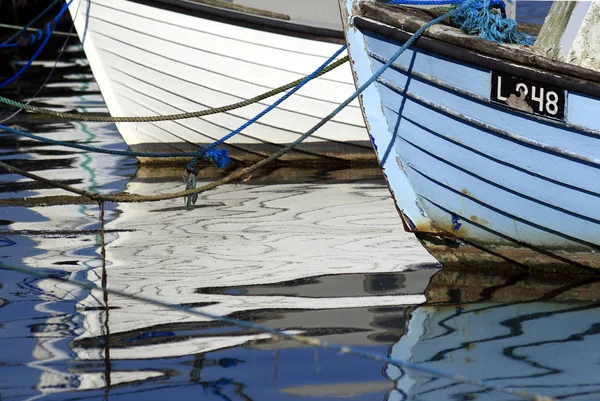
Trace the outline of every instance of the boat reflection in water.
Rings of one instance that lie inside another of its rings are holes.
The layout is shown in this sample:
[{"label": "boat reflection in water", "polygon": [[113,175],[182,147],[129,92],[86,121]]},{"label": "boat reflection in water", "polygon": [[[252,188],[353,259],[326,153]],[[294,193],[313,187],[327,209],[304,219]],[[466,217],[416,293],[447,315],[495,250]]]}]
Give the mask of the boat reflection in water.
[{"label": "boat reflection in water", "polygon": [[[33,223],[13,210],[7,238],[21,245],[1,262],[9,266],[25,266],[84,281],[200,311],[238,318],[289,332],[386,354],[390,344],[400,339],[404,308],[424,302],[423,290],[437,267],[412,236],[396,225],[393,208],[378,170],[341,169],[329,171],[292,170],[281,167],[255,175],[247,181],[201,194],[194,210],[186,211],[181,198],[156,203],[107,205],[105,226],[106,262],[100,260],[97,206],[65,205],[37,206],[25,210],[39,215]],[[268,334],[236,328],[217,321],[171,311],[131,299],[82,290],[47,279],[31,279],[45,301],[42,316],[29,319],[11,329],[12,337],[38,339],[28,342],[34,361],[26,360],[24,379],[18,381],[12,393],[53,399],[106,397],[166,399],[173,396],[189,400],[201,393],[204,399],[261,400],[288,400],[317,395],[383,399],[394,386],[382,373],[382,363],[309,348],[293,342],[275,340]],[[173,192],[182,188],[181,167],[171,172],[140,168],[124,189],[139,194]],[[8,304],[13,316],[18,315],[19,298],[11,297]],[[212,181],[211,174],[224,174],[204,169],[199,181]],[[20,283],[12,283],[0,296],[17,292]],[[30,323],[42,323],[35,335],[30,333]],[[53,193],[54,189],[37,189],[39,196]],[[14,345],[0,338],[0,349]]]},{"label": "boat reflection in water", "polygon": [[[412,309],[409,313],[405,334],[391,349],[390,356],[472,379],[492,382],[501,386],[517,388],[532,393],[572,400],[597,400],[600,392],[600,378],[597,372],[600,344],[599,330],[600,326],[600,284],[598,278],[581,278],[569,281],[563,277],[535,279],[523,272],[492,276],[479,273],[451,271],[443,269],[432,278],[426,291],[427,303]],[[389,397],[390,401],[411,399],[426,400],[504,400],[517,398],[468,385],[388,366],[385,373],[397,384]]]}]

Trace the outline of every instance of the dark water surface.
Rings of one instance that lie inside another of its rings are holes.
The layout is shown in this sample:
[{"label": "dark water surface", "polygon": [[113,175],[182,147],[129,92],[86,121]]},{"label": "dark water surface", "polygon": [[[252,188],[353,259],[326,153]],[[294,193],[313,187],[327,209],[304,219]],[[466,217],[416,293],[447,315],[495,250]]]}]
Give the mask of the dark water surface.
[{"label": "dark water surface", "polygon": [[[378,169],[297,170],[283,167],[266,170],[244,183],[229,185],[201,195],[194,211],[185,211],[181,199],[147,204],[105,204],[106,269],[101,266],[98,206],[85,204],[26,207],[0,206],[0,319],[0,400],[60,399],[163,400],[330,400],[342,397],[354,400],[506,400],[518,398],[412,372],[361,358],[310,348],[254,331],[120,297],[80,289],[74,286],[13,271],[7,267],[27,267],[52,275],[101,285],[103,277],[111,288],[218,315],[225,315],[371,352],[420,363],[443,371],[570,400],[597,400],[600,392],[598,331],[600,326],[596,279],[533,278],[518,272],[497,275],[441,271],[412,235],[404,232],[387,188]],[[182,168],[138,168],[135,159],[76,152],[1,133],[0,160],[43,176],[90,191],[152,194],[183,189]],[[79,44],[74,38],[66,49],[49,84],[34,103],[60,110],[107,111]],[[126,149],[114,125],[48,121],[22,113],[9,120],[10,125],[48,137],[117,149]],[[46,77],[63,42],[59,38],[23,78],[0,94],[13,98],[29,99]],[[0,199],[64,194],[61,190],[0,171]],[[209,181],[223,173],[206,168],[199,181]],[[7,76],[15,67],[2,62],[1,77]],[[0,108],[0,121],[12,111]]]}]

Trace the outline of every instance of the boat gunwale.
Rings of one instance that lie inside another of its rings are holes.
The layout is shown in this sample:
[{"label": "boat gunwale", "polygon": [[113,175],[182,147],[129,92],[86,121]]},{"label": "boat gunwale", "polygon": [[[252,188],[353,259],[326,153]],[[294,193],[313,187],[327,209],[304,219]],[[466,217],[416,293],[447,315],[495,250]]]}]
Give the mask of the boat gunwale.
[{"label": "boat gunwale", "polygon": [[[530,120],[534,120],[540,123],[549,125],[570,131],[572,133],[589,136],[600,139],[600,131],[571,123],[567,121],[536,114],[529,113],[521,110],[511,108],[501,104],[496,104],[489,99],[440,80],[431,76],[415,71],[410,70],[395,61],[390,67],[392,69],[441,89],[450,91],[459,96],[468,98],[474,101],[499,110],[508,110],[512,113]],[[368,50],[367,53],[370,57],[384,64],[390,60],[385,57]],[[376,81],[381,84],[387,85],[384,78],[379,77]],[[405,88],[401,88],[399,93],[407,92]],[[397,91],[400,89],[393,89]]]},{"label": "boat gunwale", "polygon": [[[406,194],[398,195],[386,173],[386,181],[405,230],[407,226],[406,219],[423,217],[434,227],[443,234],[427,232],[423,229],[427,222],[418,225],[410,224],[415,228],[406,231],[414,233],[426,250],[445,266],[461,266],[467,268],[536,270],[574,273],[587,275],[598,274],[598,263],[594,252],[585,244],[569,249],[559,246],[547,247],[526,242],[509,234],[496,231],[467,216],[457,214],[457,218],[467,223],[492,234],[501,240],[499,244],[485,240],[477,241],[467,236],[456,233],[448,226],[441,226],[430,219],[430,213],[419,207],[420,214],[408,216],[403,209],[411,205],[412,199],[406,199]],[[553,61],[542,56],[536,58],[554,65],[564,65],[570,67],[570,71],[581,71],[594,76],[594,80],[582,79],[581,76],[565,74],[561,77],[561,71],[553,71],[543,68],[544,64],[511,59],[503,56],[508,48],[513,54],[517,53],[524,59],[523,55],[532,56],[533,52],[520,51],[517,47],[503,46],[490,42],[486,42],[489,48],[503,48],[497,54],[491,55],[476,48],[466,48],[457,43],[452,43],[425,32],[412,46],[458,62],[491,70],[506,64],[515,72],[511,75],[522,76],[525,71],[529,76],[542,77],[547,81],[549,77],[554,77],[554,85],[565,89],[566,85],[579,85],[579,89],[572,92],[600,95],[600,75],[581,67],[574,68],[567,64]],[[369,33],[375,33],[387,40],[405,43],[425,21],[416,22],[409,20],[399,27],[367,17],[358,11],[359,0],[340,0],[351,61],[363,63],[366,57],[371,58],[364,38]],[[415,192],[410,179],[409,184],[415,198],[415,203],[432,201]],[[374,102],[373,98],[361,99],[361,107],[369,128],[369,121],[363,101]],[[365,78],[355,70],[354,77],[357,86]],[[380,161],[380,166],[385,173],[385,167],[394,167],[393,161],[385,165]],[[406,175],[405,166],[397,162],[400,173]],[[464,54],[472,56],[477,62],[461,59]],[[454,213],[433,202],[434,207],[440,208],[447,214]],[[377,118],[379,109],[378,104],[373,108]],[[486,41],[471,36],[470,41]],[[454,30],[454,38],[458,37],[456,29],[449,28]],[[439,33],[435,25],[432,30]],[[386,79],[380,77],[379,84]],[[539,78],[529,78],[540,82]],[[505,240],[509,244],[501,244]],[[594,249],[599,246],[594,243]],[[361,70],[361,74],[367,73]]]},{"label": "boat gunwale", "polygon": [[[524,65],[511,60],[480,53],[445,41],[441,39],[422,35],[412,46],[447,58],[487,69],[521,77],[527,79],[554,86],[579,94],[600,97],[600,83],[577,77],[568,75],[562,75],[558,73],[530,65]],[[386,39],[390,39],[405,43],[413,34],[405,30],[385,23],[357,15],[353,20],[353,25],[360,30],[365,30],[379,35]],[[556,62],[565,65],[570,65],[562,62]],[[600,73],[597,78],[600,82]]]},{"label": "boat gunwale", "polygon": [[312,25],[302,24],[255,14],[251,14],[229,9],[209,5],[196,2],[192,0],[124,0],[130,2],[140,4],[155,8],[215,21],[267,32],[308,39],[319,41],[341,44],[345,43],[343,30],[339,30]]}]

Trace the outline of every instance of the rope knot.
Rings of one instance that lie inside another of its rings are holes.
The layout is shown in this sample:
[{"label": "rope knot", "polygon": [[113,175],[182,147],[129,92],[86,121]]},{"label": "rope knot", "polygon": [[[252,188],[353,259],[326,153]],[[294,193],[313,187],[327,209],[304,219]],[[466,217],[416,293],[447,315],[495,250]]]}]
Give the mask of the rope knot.
[{"label": "rope knot", "polygon": [[[532,46],[536,38],[531,35],[517,31],[517,23],[512,19],[506,17],[504,1],[499,0],[464,0],[457,8],[457,12],[453,17],[453,21],[465,32],[496,43],[508,43]],[[492,8],[500,9],[500,13],[494,12],[490,10]]]},{"label": "rope knot", "polygon": [[205,158],[214,162],[217,167],[222,169],[228,165],[231,160],[228,153],[227,149],[218,149],[214,148],[216,149],[211,149],[207,151],[204,155]]}]

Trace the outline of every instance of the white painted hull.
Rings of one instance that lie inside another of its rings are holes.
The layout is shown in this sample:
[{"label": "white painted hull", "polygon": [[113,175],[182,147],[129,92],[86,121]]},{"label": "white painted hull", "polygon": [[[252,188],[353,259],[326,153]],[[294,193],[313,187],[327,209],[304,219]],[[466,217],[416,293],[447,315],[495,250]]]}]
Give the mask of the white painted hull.
[{"label": "white painted hull", "polygon": [[[171,114],[217,107],[242,101],[300,78],[312,72],[339,48],[339,44],[289,36],[182,14],[124,0],[74,0],[69,9],[90,64],[110,112],[113,116],[137,116]],[[343,65],[308,84],[279,107],[227,142],[231,157],[243,160],[260,159],[296,139],[328,114],[355,90],[349,66]],[[118,130],[131,149],[175,152],[196,149],[198,145],[210,144],[237,128],[276,100],[277,95],[260,103],[225,113],[200,118],[158,123],[118,123]],[[374,159],[358,103],[354,102],[302,144],[301,150],[287,155],[288,159]]]}]

